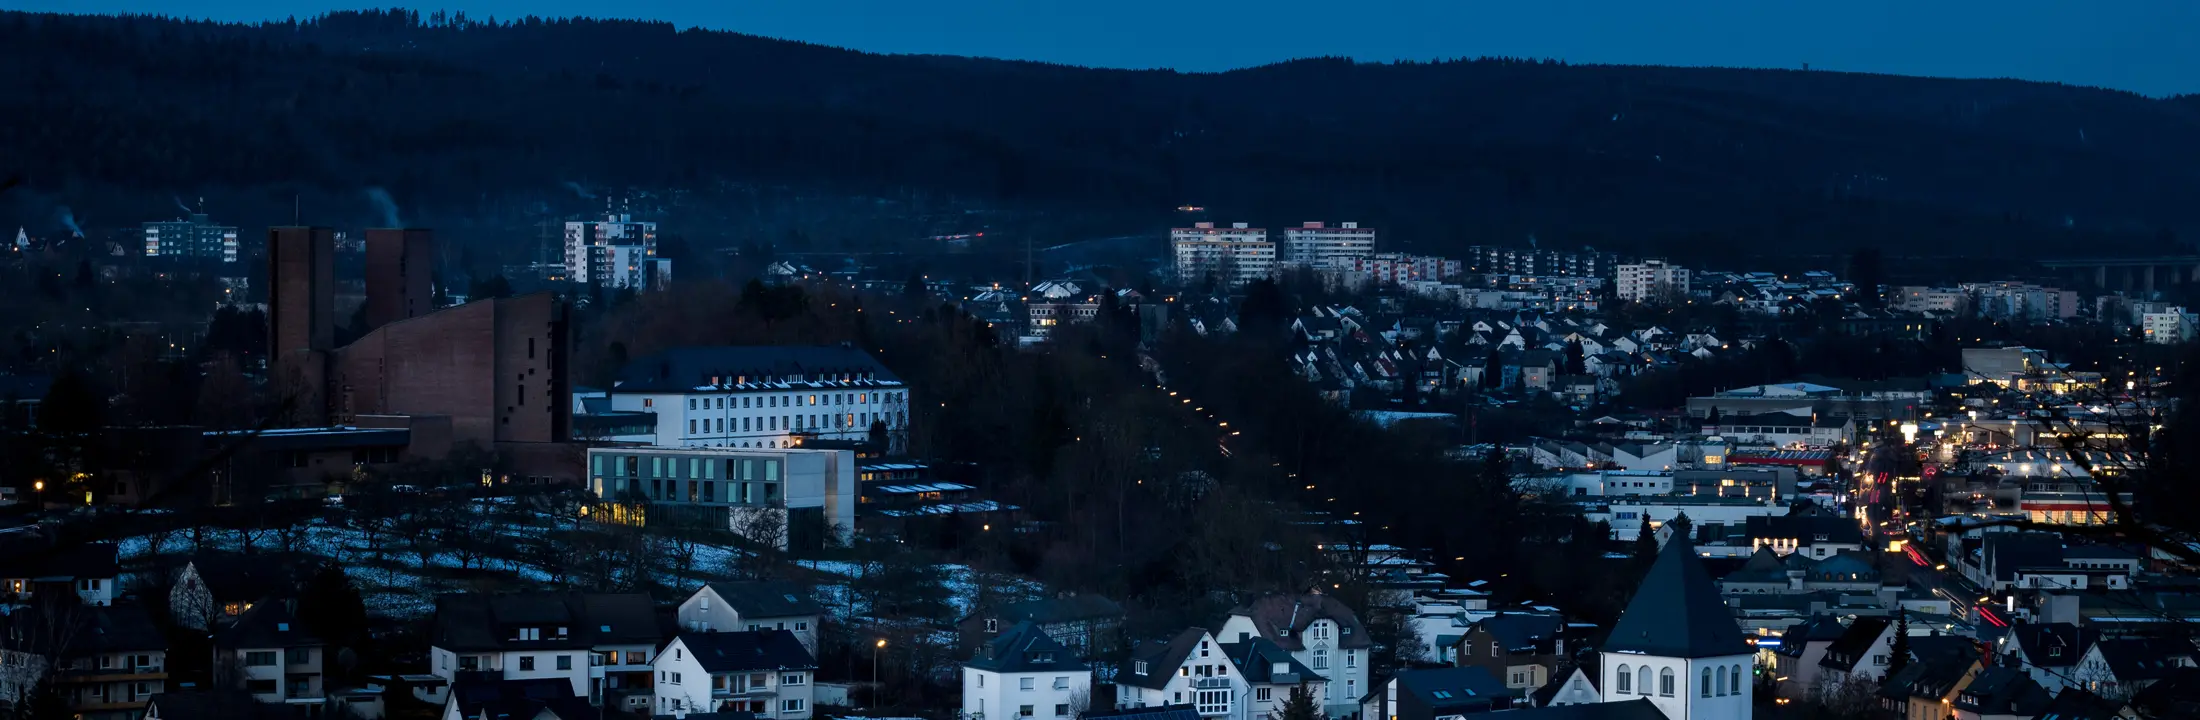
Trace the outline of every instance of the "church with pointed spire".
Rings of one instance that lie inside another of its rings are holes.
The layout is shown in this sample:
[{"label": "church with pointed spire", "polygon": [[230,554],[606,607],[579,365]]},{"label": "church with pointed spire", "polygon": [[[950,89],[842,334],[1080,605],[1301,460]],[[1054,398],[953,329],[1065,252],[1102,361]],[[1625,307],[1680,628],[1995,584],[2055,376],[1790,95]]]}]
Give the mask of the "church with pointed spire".
[{"label": "church with pointed spire", "polygon": [[1670,720],[1708,720],[1749,717],[1752,709],[1753,650],[1686,535],[1677,533],[1667,541],[1601,649],[1599,686],[1605,703],[1649,700]]}]

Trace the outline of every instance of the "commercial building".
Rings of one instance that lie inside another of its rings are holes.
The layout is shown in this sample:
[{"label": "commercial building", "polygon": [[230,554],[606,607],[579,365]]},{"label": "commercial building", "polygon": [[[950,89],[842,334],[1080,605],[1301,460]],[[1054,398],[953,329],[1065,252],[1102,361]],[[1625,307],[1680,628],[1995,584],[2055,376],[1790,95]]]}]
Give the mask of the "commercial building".
[{"label": "commercial building", "polygon": [[1646,260],[1637,264],[1621,265],[1617,267],[1615,284],[1616,296],[1623,301],[1648,303],[1665,302],[1686,297],[1690,291],[1690,274],[1687,269],[1672,265],[1662,260]]},{"label": "commercial building", "polygon": [[767,533],[782,547],[818,547],[829,531],[846,538],[853,530],[857,492],[853,451],[805,449],[749,450],[722,448],[601,447],[588,449],[588,491],[607,503],[604,520],[618,522],[665,523],[730,530],[747,535]]},{"label": "commercial building", "polygon": [[1218,228],[1213,222],[1198,222],[1191,228],[1175,228],[1170,231],[1178,284],[1189,286],[1201,284],[1212,276],[1222,288],[1235,288],[1254,281],[1271,277],[1276,269],[1277,251],[1275,243],[1269,241],[1266,229],[1250,227],[1248,223],[1236,223],[1228,228]]},{"label": "commercial building", "polygon": [[365,319],[369,328],[377,328],[399,320],[418,317],[433,311],[433,282],[436,252],[432,231],[424,229],[368,229],[366,233],[366,297]]},{"label": "commercial building", "polygon": [[611,439],[669,447],[796,448],[803,440],[868,440],[875,424],[885,431],[889,445],[899,445],[907,434],[909,419],[909,387],[868,353],[849,346],[725,346],[677,348],[630,362],[608,393],[612,411],[654,413],[655,429],[649,436],[624,436]]},{"label": "commercial building", "polygon": [[213,224],[205,213],[192,213],[189,217],[174,220],[146,222],[143,226],[145,256],[233,263],[238,261],[238,231],[236,227]]},{"label": "commercial building", "polygon": [[608,289],[627,289],[638,290],[662,287],[669,280],[670,262],[657,256],[657,223],[635,220],[627,213],[610,213],[601,220],[566,222],[564,233],[564,277],[573,282],[594,285]]},{"label": "commercial building", "polygon": [[1285,229],[1282,263],[1290,265],[1314,268],[1337,268],[1345,266],[1352,260],[1373,254],[1377,235],[1374,228],[1361,228],[1357,222],[1344,222],[1332,227],[1322,222],[1306,222],[1298,227]]}]

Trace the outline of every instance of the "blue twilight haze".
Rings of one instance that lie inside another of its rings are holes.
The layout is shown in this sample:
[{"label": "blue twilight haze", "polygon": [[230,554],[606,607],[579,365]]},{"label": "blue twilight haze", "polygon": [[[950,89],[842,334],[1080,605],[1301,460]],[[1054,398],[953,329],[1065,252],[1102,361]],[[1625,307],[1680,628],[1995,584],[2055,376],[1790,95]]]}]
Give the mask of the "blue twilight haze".
[{"label": "blue twilight haze", "polygon": [[334,9],[408,5],[422,11],[463,10],[471,17],[574,16],[641,18],[882,52],[973,55],[1097,66],[1215,71],[1310,56],[1339,55],[1371,60],[1506,56],[1565,59],[1569,62],[1800,68],[1954,77],[2009,77],[2115,88],[2158,96],[2200,92],[2200,3],[2193,0],[1844,0],[1836,3],[1777,0],[1328,0],[470,0],[421,4],[348,0],[0,0],[0,8],[75,13],[137,12],[240,21],[312,15]]}]

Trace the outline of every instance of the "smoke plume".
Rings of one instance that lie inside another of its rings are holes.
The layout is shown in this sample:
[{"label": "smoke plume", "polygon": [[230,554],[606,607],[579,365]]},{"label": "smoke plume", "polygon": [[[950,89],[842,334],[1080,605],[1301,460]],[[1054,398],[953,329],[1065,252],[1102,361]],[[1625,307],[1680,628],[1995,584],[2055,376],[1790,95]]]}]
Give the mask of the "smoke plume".
[{"label": "smoke plume", "polygon": [[388,192],[380,187],[368,187],[365,191],[368,198],[373,202],[381,216],[385,227],[394,228],[404,227],[396,204]]},{"label": "smoke plume", "polygon": [[191,207],[180,198],[180,196],[173,196],[173,199],[177,207],[187,214],[193,213],[194,212]]},{"label": "smoke plume", "polygon": [[575,181],[566,181],[562,184],[572,191],[578,196],[583,199],[595,199],[598,197],[594,193]]},{"label": "smoke plume", "polygon": [[61,206],[58,211],[60,221],[74,236],[79,237],[84,236],[84,232],[79,225],[70,208],[66,206]]}]

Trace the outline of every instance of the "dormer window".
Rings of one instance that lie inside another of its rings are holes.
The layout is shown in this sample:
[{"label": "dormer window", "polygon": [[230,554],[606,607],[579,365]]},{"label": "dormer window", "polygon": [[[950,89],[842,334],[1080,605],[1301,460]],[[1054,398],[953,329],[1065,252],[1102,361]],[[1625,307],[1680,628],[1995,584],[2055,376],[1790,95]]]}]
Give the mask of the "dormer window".
[{"label": "dormer window", "polygon": [[994,632],[998,632],[998,620],[993,618],[989,618],[984,621],[985,632],[993,633]]},{"label": "dormer window", "polygon": [[1144,675],[1148,674],[1148,662],[1143,660],[1134,661],[1134,674],[1140,675]]},{"label": "dormer window", "polygon": [[1034,653],[1031,657],[1031,661],[1036,664],[1049,664],[1055,661],[1053,653]]}]

